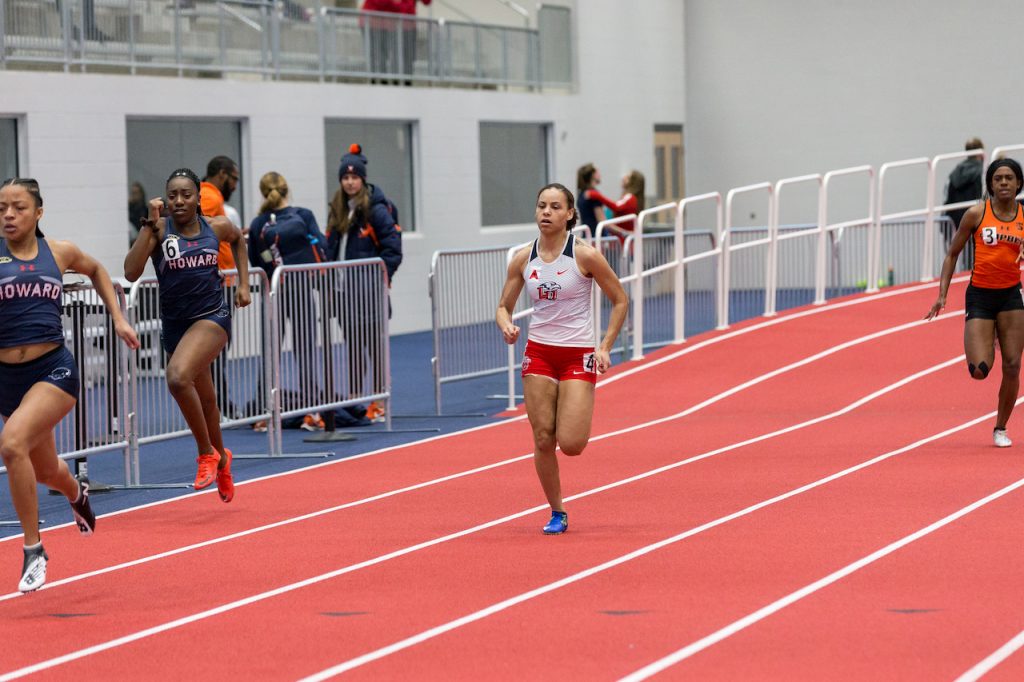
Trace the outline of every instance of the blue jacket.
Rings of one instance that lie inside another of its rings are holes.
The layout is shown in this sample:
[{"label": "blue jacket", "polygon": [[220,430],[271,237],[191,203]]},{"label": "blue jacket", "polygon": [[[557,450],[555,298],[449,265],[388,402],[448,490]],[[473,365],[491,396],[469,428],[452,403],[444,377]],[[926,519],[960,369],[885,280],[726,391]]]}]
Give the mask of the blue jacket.
[{"label": "blue jacket", "polygon": [[[323,250],[326,241],[319,228],[312,212],[305,208],[289,206],[283,209],[262,213],[255,218],[250,225],[248,241],[248,253],[250,264],[256,267],[262,267],[270,277],[277,264],[291,265],[323,262],[325,259]],[[269,222],[272,214],[275,222]]]},{"label": "blue jacket", "polygon": [[[384,261],[390,282],[402,261],[402,248],[400,228],[397,223],[397,212],[393,204],[378,187],[369,183],[370,196],[369,219],[357,213],[349,227],[345,247],[344,260],[350,260],[379,257]],[[342,235],[333,229],[327,240],[327,260],[339,260]],[[332,214],[339,210],[347,210],[347,206],[341,207],[337,201],[332,201],[330,210]],[[336,217],[332,215],[328,224],[336,224]]]}]

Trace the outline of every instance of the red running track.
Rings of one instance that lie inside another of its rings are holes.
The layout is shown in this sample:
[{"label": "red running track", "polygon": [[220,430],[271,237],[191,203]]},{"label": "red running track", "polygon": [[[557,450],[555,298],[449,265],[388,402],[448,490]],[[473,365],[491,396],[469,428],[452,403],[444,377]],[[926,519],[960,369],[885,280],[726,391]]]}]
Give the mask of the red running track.
[{"label": "red running track", "polygon": [[[84,540],[67,527],[43,535],[52,559],[48,588],[29,596],[0,595],[0,680],[28,674],[45,679],[294,679],[319,673],[378,679],[619,678],[657,665],[663,677],[693,679],[953,679],[1024,629],[1015,546],[1023,494],[1014,489],[910,542],[904,538],[1024,478],[1024,462],[989,442],[998,372],[984,384],[968,380],[961,355],[961,313],[918,324],[935,294],[933,285],[896,290],[739,325],[654,354],[639,366],[622,366],[600,388],[591,444],[583,457],[561,460],[572,529],[560,538],[538,533],[546,517],[531,461],[529,429],[521,419],[241,485],[228,507],[206,493],[102,518],[97,536]],[[788,604],[778,602],[839,571],[841,576]],[[991,675],[1024,669],[1020,656],[1009,656]],[[905,544],[852,571],[849,566],[902,540]],[[735,624],[768,607],[771,611],[739,628]],[[0,544],[14,556],[17,543]]]}]

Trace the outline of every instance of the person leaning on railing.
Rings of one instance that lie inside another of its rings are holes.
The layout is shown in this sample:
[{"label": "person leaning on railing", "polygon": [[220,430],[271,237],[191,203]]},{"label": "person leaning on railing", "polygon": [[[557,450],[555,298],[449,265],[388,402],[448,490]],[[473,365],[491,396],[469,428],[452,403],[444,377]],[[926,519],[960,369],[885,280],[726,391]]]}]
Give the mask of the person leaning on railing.
[{"label": "person leaning on railing", "polygon": [[[388,288],[402,260],[402,244],[397,209],[378,186],[366,182],[368,162],[359,144],[353,144],[342,158],[339,170],[339,188],[330,202],[327,226],[327,260],[350,260],[380,257],[385,264]],[[364,395],[362,388],[368,360],[374,379],[372,393],[382,392],[382,368],[376,338],[384,311],[367,300],[368,291],[352,278],[347,278],[351,286],[345,296],[354,306],[342,313],[349,363],[349,397]],[[383,409],[378,403],[371,403],[365,416],[371,419],[383,418]],[[390,318],[390,300],[386,313]],[[345,247],[341,255],[342,241]]]},{"label": "person leaning on railing", "polygon": [[1018,395],[1021,358],[1024,347],[1024,302],[1022,298],[1020,265],[1024,251],[1024,208],[1015,199],[1024,187],[1024,174],[1019,163],[1011,159],[992,161],[986,173],[987,199],[965,212],[942,265],[938,297],[924,319],[933,319],[944,309],[948,290],[958,257],[969,239],[974,241],[975,259],[965,297],[966,316],[964,338],[967,367],[972,379],[984,380],[993,367],[995,340],[999,342],[1002,371],[993,441],[998,448],[1012,445],[1005,429]]},{"label": "person leaning on railing", "polygon": [[81,534],[92,535],[96,520],[90,506],[88,480],[76,480],[63,460],[58,459],[53,429],[70,412],[78,400],[80,380],[76,362],[66,346],[62,318],[62,274],[69,269],[89,277],[96,292],[112,318],[116,334],[133,350],[139,347],[138,337],[123,315],[111,279],[102,265],[71,242],[46,239],[38,226],[43,213],[43,202],[37,181],[27,178],[11,178],[0,184],[0,215],[3,225],[3,237],[0,241],[0,305],[0,415],[5,423],[0,436],[0,453],[7,470],[13,504],[24,534],[23,563],[19,591],[33,592],[45,584],[47,556],[43,548],[39,530],[37,481],[66,496]]}]

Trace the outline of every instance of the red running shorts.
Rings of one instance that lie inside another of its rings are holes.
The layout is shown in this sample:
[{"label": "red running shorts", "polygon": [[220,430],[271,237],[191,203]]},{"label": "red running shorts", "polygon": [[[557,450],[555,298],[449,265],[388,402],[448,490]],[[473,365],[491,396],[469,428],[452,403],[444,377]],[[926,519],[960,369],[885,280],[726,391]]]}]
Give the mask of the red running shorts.
[{"label": "red running shorts", "polygon": [[555,381],[578,380],[596,383],[597,377],[597,365],[594,348],[555,346],[528,340],[522,364],[522,376],[534,375],[547,377]]}]

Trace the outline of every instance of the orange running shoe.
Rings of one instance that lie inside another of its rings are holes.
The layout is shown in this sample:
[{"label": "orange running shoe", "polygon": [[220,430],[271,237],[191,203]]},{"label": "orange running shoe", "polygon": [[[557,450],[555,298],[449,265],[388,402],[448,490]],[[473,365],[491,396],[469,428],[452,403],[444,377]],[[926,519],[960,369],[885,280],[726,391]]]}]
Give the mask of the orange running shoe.
[{"label": "orange running shoe", "polygon": [[374,401],[369,404],[366,413],[366,418],[375,423],[382,423],[386,421],[385,413],[386,413],[383,403],[379,401]]},{"label": "orange running shoe", "polygon": [[220,460],[220,455],[213,451],[212,453],[202,454],[197,457],[198,468],[194,484],[194,489],[199,490],[204,489],[212,484],[216,475],[216,468]]},{"label": "orange running shoe", "polygon": [[234,493],[234,486],[231,471],[231,466],[233,455],[229,449],[225,448],[225,452],[227,461],[225,465],[217,470],[217,488],[221,499],[224,503],[228,503],[232,501]]},{"label": "orange running shoe", "polygon": [[300,427],[301,429],[309,431],[323,431],[325,428],[325,424],[319,413],[314,413],[303,416],[303,422]]}]

